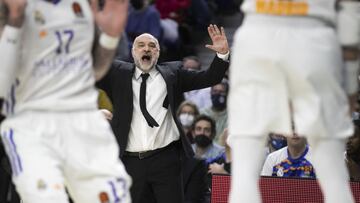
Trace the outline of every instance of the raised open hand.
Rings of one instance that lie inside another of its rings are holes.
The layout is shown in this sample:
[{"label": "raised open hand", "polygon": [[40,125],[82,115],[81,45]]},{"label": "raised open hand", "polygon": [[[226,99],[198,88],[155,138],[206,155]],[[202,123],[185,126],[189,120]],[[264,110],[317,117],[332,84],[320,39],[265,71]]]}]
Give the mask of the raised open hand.
[{"label": "raised open hand", "polygon": [[92,9],[96,24],[101,30],[103,32],[113,37],[118,37],[124,30],[126,25],[128,12],[128,8],[129,0],[105,0],[104,8],[101,10],[99,10],[98,5],[98,0],[92,0]]},{"label": "raised open hand", "polygon": [[206,47],[217,52],[217,53],[224,54],[228,53],[229,49],[228,42],[225,33],[224,29],[222,26],[220,30],[216,25],[210,24],[208,27],[208,32],[210,37],[212,41],[212,45],[208,45],[207,43]]}]

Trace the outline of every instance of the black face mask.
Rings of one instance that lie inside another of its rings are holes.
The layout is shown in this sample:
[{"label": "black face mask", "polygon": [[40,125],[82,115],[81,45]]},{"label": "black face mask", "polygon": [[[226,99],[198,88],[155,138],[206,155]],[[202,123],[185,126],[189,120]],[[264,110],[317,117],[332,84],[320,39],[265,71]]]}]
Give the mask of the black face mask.
[{"label": "black face mask", "polygon": [[212,142],[212,140],[210,138],[203,134],[202,134],[195,136],[194,141],[199,147],[204,148],[208,147]]},{"label": "black face mask", "polygon": [[217,110],[224,110],[226,107],[226,102],[227,98],[226,95],[220,94],[212,94],[211,97],[213,107]]},{"label": "black face mask", "polygon": [[144,6],[144,1],[142,0],[131,0],[131,3],[133,7],[137,10],[139,10],[143,8]]}]

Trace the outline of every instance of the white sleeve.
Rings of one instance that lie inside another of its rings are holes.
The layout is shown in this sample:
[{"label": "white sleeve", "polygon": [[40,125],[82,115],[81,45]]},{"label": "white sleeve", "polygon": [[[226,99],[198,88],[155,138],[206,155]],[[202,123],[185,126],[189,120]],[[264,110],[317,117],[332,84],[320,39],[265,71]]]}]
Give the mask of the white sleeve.
[{"label": "white sleeve", "polygon": [[4,28],[2,35],[0,39],[0,59],[1,63],[0,68],[0,98],[5,97],[9,89],[15,78],[17,64],[19,56],[19,50],[21,34],[21,30],[17,28],[6,25]]},{"label": "white sleeve", "polygon": [[271,154],[269,154],[266,158],[265,162],[264,164],[260,175],[263,176],[272,176],[273,168],[275,164]]}]

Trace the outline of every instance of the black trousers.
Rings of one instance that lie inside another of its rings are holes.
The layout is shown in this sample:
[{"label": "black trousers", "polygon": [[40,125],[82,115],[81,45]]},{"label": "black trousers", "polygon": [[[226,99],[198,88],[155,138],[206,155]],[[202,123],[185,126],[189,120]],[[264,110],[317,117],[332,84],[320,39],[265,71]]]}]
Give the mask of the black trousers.
[{"label": "black trousers", "polygon": [[149,157],[141,159],[137,157],[129,156],[124,155],[122,159],[123,162],[127,171],[132,178],[133,182],[130,190],[133,203],[183,203],[184,199],[181,168],[180,151],[176,145],[169,145],[169,147],[165,147],[165,149]]}]

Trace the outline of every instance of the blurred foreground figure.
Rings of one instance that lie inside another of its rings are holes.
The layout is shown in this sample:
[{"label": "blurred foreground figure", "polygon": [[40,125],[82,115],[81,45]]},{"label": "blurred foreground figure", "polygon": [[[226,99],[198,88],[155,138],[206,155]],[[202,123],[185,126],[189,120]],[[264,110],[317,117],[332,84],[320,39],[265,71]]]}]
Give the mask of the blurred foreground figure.
[{"label": "blurred foreground figure", "polygon": [[[102,10],[98,10],[97,1],[92,2],[92,11],[88,0],[0,0],[1,13],[0,17],[2,32],[0,43],[0,59],[2,64],[0,70],[0,97],[5,97],[3,110],[7,117],[1,126],[1,137],[11,164],[13,182],[24,203],[68,203],[68,197],[65,191],[65,186],[76,203],[98,203],[131,202],[129,191],[131,181],[119,158],[119,149],[108,122],[97,108],[97,91],[94,86],[95,79],[99,79],[106,73],[115,53],[120,34],[124,29],[127,16],[128,2],[124,0],[106,0]],[[95,32],[94,19],[101,32],[100,39],[94,40]]]},{"label": "blurred foreground figure", "polygon": [[[313,162],[326,202],[354,202],[349,186],[347,170],[343,162],[345,139],[353,134],[353,127],[349,112],[348,96],[350,100],[350,107],[354,107],[354,100],[358,88],[357,84],[359,34],[359,17],[360,1],[315,0],[245,0],[241,8],[246,15],[243,25],[236,32],[234,41],[233,54],[230,71],[230,84],[231,88],[229,98],[229,137],[228,142],[233,149],[232,188],[230,199],[230,203],[249,202],[262,202],[258,186],[258,176],[264,156],[263,147],[265,136],[271,132],[287,135],[295,133],[299,135],[307,135],[309,143],[313,150]],[[344,64],[341,47],[343,45],[346,59]]]}]

